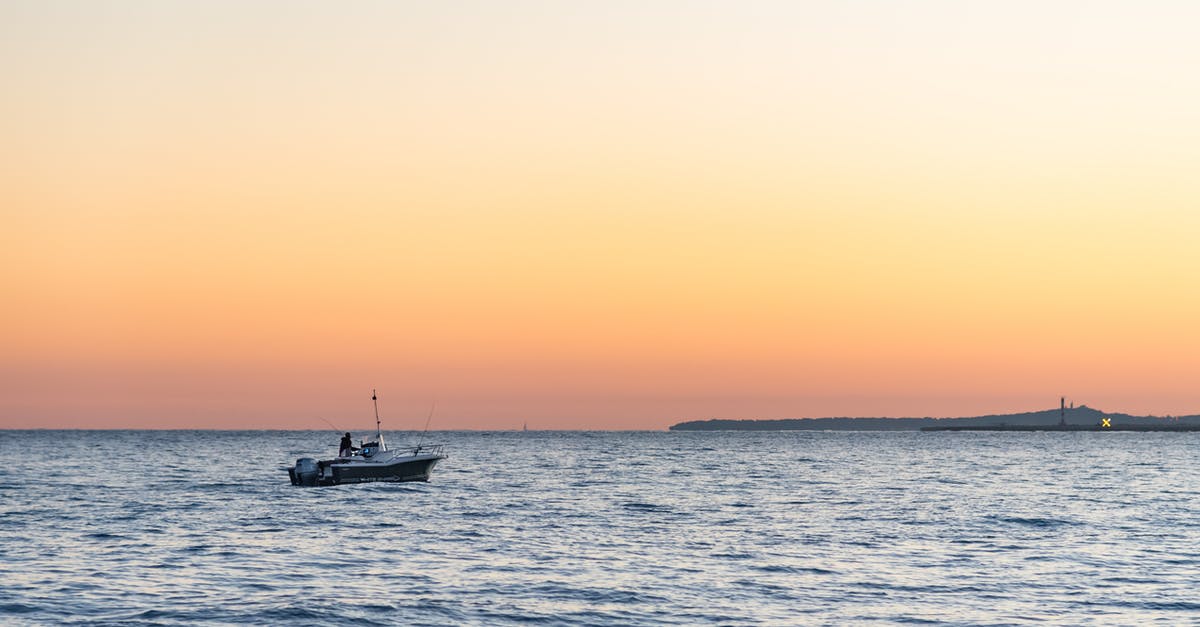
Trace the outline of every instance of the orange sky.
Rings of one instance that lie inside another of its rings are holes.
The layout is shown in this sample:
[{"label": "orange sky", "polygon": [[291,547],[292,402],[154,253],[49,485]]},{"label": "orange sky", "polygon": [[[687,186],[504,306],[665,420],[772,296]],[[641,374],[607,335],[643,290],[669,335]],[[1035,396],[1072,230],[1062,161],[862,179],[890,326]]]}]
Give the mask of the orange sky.
[{"label": "orange sky", "polygon": [[1050,408],[1060,395],[1114,412],[1200,414],[1200,293],[1195,289],[1200,229],[1200,87],[1187,78],[1200,63],[1196,7],[1188,3],[720,2],[265,3],[9,2],[0,7],[0,291],[0,427],[325,428],[320,416],[345,425],[370,424],[370,388],[379,388],[387,426],[418,429],[434,399],[440,428],[662,428],[681,419],[846,415],[959,415]]}]

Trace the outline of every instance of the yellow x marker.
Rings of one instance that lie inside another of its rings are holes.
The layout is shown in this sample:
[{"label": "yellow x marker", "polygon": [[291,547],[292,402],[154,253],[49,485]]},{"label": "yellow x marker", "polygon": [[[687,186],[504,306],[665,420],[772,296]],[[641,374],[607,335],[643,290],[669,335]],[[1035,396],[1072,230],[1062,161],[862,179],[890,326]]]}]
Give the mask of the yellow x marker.
[{"label": "yellow x marker", "polygon": [[1102,418],[1102,427],[1107,428],[1111,428],[1111,425],[1110,418]]}]

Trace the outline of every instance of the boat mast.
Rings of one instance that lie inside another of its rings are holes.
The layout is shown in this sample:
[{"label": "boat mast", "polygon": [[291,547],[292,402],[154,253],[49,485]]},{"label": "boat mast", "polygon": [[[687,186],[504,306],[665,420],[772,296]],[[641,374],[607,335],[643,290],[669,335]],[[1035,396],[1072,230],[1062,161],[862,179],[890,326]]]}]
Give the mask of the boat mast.
[{"label": "boat mast", "polygon": [[372,389],[372,401],[373,401],[377,427],[376,441],[382,449],[383,447],[383,442],[381,432],[381,422],[379,417],[377,399],[376,390]]}]

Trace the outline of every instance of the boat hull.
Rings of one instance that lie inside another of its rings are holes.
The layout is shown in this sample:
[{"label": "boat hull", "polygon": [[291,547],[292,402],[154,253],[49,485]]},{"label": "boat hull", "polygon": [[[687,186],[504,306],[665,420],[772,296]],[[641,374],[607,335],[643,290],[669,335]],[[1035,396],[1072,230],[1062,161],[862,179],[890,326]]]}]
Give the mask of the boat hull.
[{"label": "boat hull", "polygon": [[331,473],[329,485],[336,485],[346,483],[391,482],[428,481],[431,472],[441,458],[428,458],[384,464],[330,464]]},{"label": "boat hull", "polygon": [[297,472],[295,466],[288,469],[292,484],[299,485],[331,486],[335,485],[378,482],[401,482],[428,481],[432,470],[443,457],[439,456],[421,456],[400,459],[379,463],[345,462],[338,460],[325,460],[317,463],[318,469],[316,476],[310,479]]}]

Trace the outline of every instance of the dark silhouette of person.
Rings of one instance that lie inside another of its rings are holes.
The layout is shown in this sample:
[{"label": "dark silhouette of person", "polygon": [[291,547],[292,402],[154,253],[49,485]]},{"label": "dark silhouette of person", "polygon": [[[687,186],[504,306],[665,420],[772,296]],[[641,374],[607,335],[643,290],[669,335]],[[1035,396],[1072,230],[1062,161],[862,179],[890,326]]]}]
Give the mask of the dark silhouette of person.
[{"label": "dark silhouette of person", "polygon": [[353,445],[351,435],[347,431],[340,441],[339,454],[340,457],[347,457],[353,454]]}]

